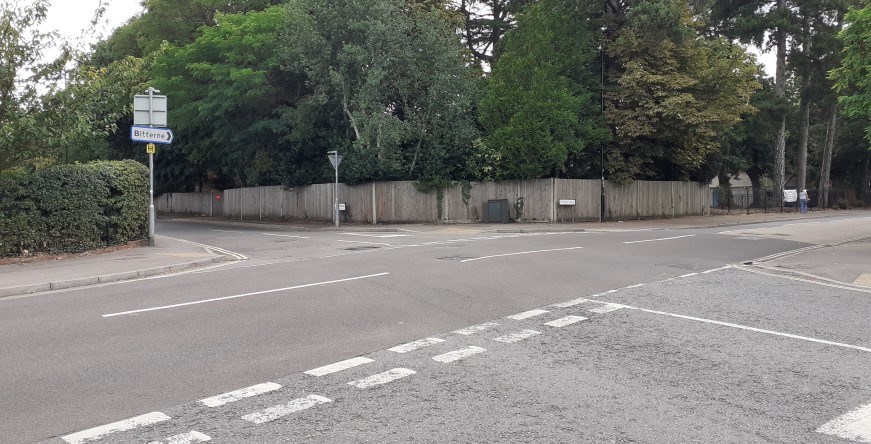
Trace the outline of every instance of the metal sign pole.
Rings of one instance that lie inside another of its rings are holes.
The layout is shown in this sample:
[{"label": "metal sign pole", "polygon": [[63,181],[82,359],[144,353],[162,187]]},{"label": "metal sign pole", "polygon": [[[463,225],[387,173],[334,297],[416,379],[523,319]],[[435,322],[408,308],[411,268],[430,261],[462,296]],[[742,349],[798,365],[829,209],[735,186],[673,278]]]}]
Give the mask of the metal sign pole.
[{"label": "metal sign pole", "polygon": [[[148,246],[155,246],[155,217],[156,219],[154,204],[154,175],[153,152],[149,148],[148,152],[149,160],[149,201],[150,201],[148,213]],[[154,117],[153,102],[155,89],[153,87],[149,87],[147,91],[149,98],[149,127],[153,127]]]}]

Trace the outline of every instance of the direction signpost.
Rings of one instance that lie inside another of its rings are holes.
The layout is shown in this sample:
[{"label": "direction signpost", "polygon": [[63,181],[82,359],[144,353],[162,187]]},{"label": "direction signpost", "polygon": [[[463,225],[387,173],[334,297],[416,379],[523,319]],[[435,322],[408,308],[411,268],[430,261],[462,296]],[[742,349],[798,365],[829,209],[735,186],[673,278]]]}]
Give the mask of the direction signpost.
[{"label": "direction signpost", "polygon": [[161,92],[149,86],[146,95],[135,95],[133,104],[134,114],[134,124],[131,128],[131,141],[136,142],[142,142],[147,143],[146,149],[149,159],[149,195],[150,201],[148,213],[148,246],[154,246],[155,224],[154,187],[154,169],[153,156],[156,150],[155,144],[170,144],[174,138],[171,130],[167,128],[167,117],[168,109],[166,96],[154,94]]}]

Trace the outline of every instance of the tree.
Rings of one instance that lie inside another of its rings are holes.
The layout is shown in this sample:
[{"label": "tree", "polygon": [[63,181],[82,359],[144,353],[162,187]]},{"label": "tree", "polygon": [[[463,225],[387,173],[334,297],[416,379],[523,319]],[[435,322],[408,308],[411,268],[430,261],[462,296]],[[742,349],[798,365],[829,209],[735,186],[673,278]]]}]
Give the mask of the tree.
[{"label": "tree", "polygon": [[502,50],[501,43],[504,36],[514,27],[517,14],[527,5],[535,2],[538,0],[453,0],[454,6],[463,18],[463,25],[460,31],[467,48],[479,64],[487,66],[492,65],[499,57]]},{"label": "tree", "polygon": [[280,109],[293,104],[304,87],[302,78],[282,69],[276,46],[287,13],[282,6],[274,6],[263,11],[244,14],[220,14],[216,16],[217,26],[204,27],[194,42],[180,47],[168,46],[154,64],[154,83],[157,88],[171,95],[170,121],[180,139],[163,150],[165,160],[173,162],[188,162],[193,168],[172,168],[161,158],[162,170],[186,173],[180,185],[178,176],[165,178],[169,181],[188,188],[200,188],[209,183],[211,175],[217,175],[217,185],[265,185],[279,183],[282,160],[283,140],[290,130],[279,114]]},{"label": "tree", "polygon": [[486,94],[481,104],[481,121],[488,132],[485,144],[494,152],[497,159],[495,177],[515,179],[555,176],[566,170],[568,163],[575,163],[591,147],[599,147],[607,136],[600,109],[598,77],[590,66],[597,60],[597,37],[588,19],[590,12],[579,1],[545,0],[528,8],[520,15],[517,28],[506,36],[505,50],[493,70]]},{"label": "tree", "polygon": [[[863,8],[851,8],[844,18],[848,24],[839,34],[839,38],[843,43],[843,58],[841,66],[831,71],[830,75],[834,82],[834,87],[839,96],[839,101],[846,115],[852,117],[871,118],[871,54],[869,50],[871,46],[871,4],[867,0],[863,0]],[[866,129],[866,140],[871,144],[871,124]]]},{"label": "tree", "polygon": [[688,179],[699,169],[706,157],[720,149],[720,135],[739,122],[742,116],[755,111],[748,101],[759,85],[755,80],[756,68],[743,49],[723,38],[702,38],[697,35],[698,24],[691,13],[688,3],[678,0],[650,0],[638,3],[629,11],[625,23],[616,32],[614,41],[606,46],[606,51],[616,64],[609,74],[616,86],[606,94],[606,118],[614,133],[615,143],[608,152],[607,165],[611,180],[623,182],[638,178]]},{"label": "tree", "polygon": [[[477,133],[473,118],[478,88],[476,74],[450,23],[441,12],[425,8],[416,8],[401,0],[330,1],[294,0],[289,3],[289,18],[283,39],[285,64],[292,69],[305,73],[312,94],[287,115],[302,127],[303,118],[297,110],[318,110],[317,115],[324,117],[320,124],[340,125],[333,134],[343,135],[331,149],[339,148],[345,155],[345,181],[420,179],[432,177],[454,178],[464,176],[463,167]],[[324,151],[308,150],[320,165],[324,164]]]}]

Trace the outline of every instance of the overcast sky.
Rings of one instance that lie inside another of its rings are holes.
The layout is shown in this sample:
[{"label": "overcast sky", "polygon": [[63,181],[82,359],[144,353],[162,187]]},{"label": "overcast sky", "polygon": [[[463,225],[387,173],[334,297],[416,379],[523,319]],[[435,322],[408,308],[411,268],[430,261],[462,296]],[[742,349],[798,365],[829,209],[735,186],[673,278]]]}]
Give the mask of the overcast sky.
[{"label": "overcast sky", "polygon": [[[76,40],[81,36],[83,29],[88,28],[95,11],[102,4],[100,0],[52,0],[46,20],[41,28],[44,31],[56,30],[62,34],[65,39]],[[130,18],[143,10],[138,0],[102,0],[102,3],[107,8],[99,27],[97,36],[86,39],[85,44],[93,43],[99,37],[107,37],[113,29],[124,23]]]}]

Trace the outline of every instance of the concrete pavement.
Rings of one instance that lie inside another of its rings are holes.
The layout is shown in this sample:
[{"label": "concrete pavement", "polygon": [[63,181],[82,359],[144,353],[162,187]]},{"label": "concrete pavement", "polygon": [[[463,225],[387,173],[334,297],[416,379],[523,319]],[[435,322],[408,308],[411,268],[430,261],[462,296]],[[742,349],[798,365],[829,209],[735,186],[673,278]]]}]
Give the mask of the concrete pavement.
[{"label": "concrete pavement", "polygon": [[[126,249],[100,254],[74,256],[62,259],[14,264],[0,265],[0,298],[133,279],[178,272],[230,260],[245,260],[242,256],[213,247],[157,235],[156,246]],[[737,226],[756,223],[790,221],[812,221],[860,213],[871,216],[871,211],[851,210],[850,212],[838,211],[813,212],[808,214],[786,213],[741,214],[598,223],[593,222],[552,224],[538,223],[444,225],[440,224],[364,225],[343,225],[337,228],[327,224],[305,224],[270,221],[230,221],[225,219],[201,217],[174,217],[167,220],[183,220],[187,222],[262,229],[294,231],[376,231],[380,232],[417,231],[454,233],[459,232],[496,232],[601,231],[681,229]],[[862,286],[871,286],[871,270],[867,266],[850,260],[855,250],[867,248],[868,241],[857,245],[850,244],[840,245],[799,256],[777,259],[778,263],[771,262],[772,270],[785,270],[794,274],[799,268],[802,275]]]}]

